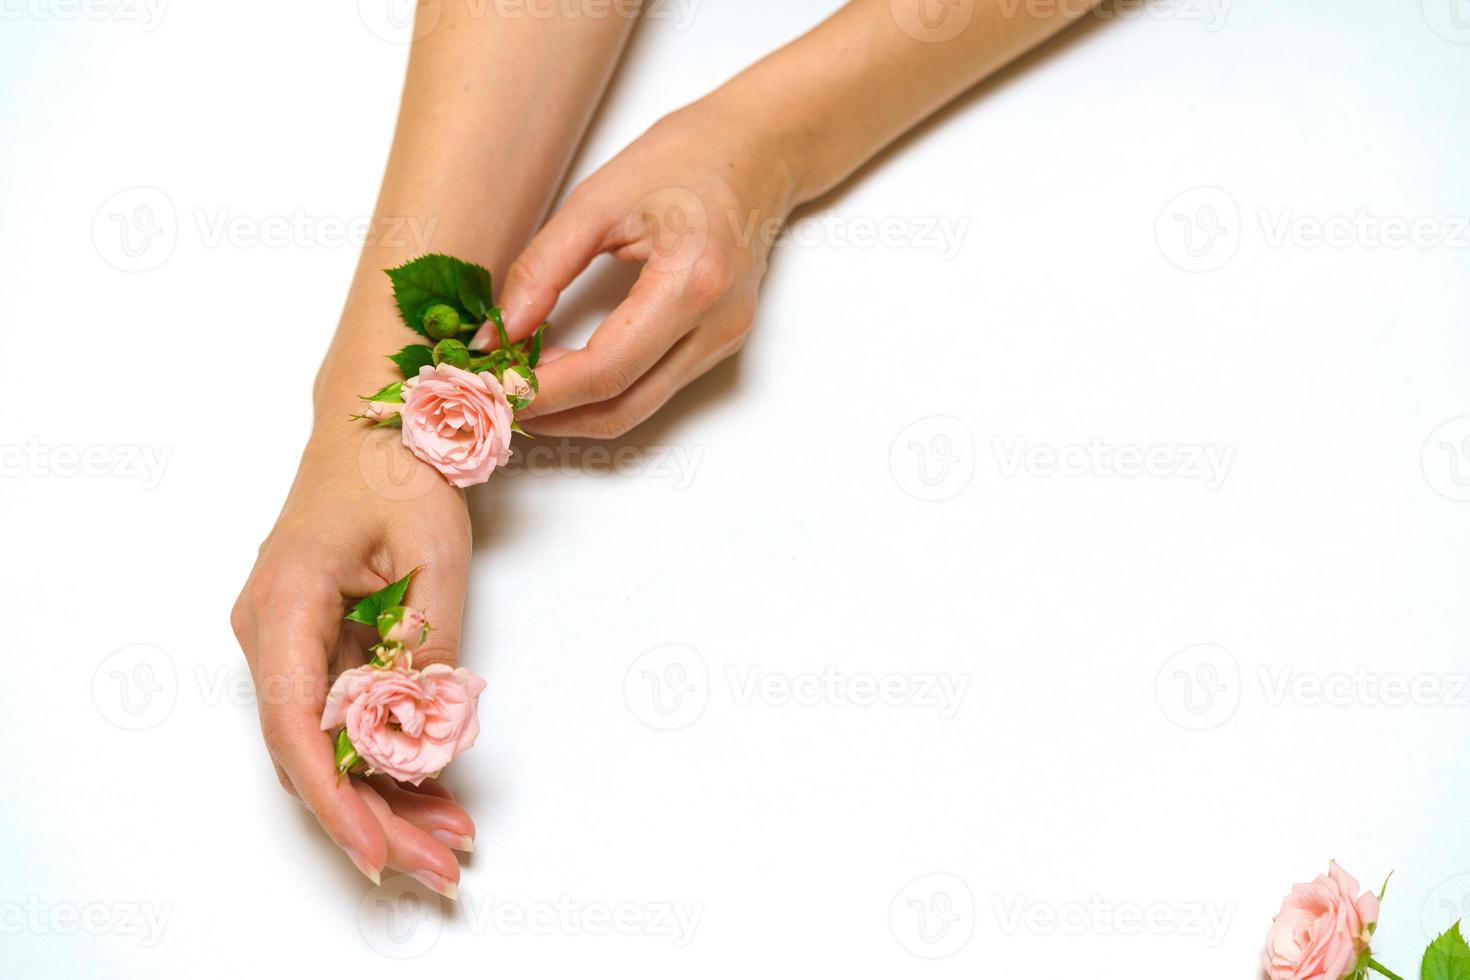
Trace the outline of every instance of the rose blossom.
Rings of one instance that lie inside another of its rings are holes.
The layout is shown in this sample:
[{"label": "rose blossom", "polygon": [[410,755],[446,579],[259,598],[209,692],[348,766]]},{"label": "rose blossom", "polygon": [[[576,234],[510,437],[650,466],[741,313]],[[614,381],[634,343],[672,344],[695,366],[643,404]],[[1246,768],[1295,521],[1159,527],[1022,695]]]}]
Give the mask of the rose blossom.
[{"label": "rose blossom", "polygon": [[402,441],[417,457],[435,467],[456,487],[467,487],[485,482],[496,466],[508,463],[513,414],[502,386],[491,373],[474,373],[443,363],[421,368],[418,376],[405,382],[400,413],[402,420]]},{"label": "rose blossom", "polygon": [[402,668],[357,667],[341,673],[329,691],[321,724],[322,731],[331,731],[344,725],[356,753],[371,769],[415,786],[439,773],[456,755],[472,747],[478,735],[477,700],[486,683],[468,669],[436,664],[419,671]]},{"label": "rose blossom", "polygon": [[1368,949],[1373,927],[1379,917],[1379,899],[1369,891],[1355,897],[1359,883],[1334,862],[1330,862],[1328,874],[1319,876],[1310,883],[1296,884],[1286,898],[1268,934],[1264,965],[1270,980],[1341,980],[1355,972],[1360,956]]}]

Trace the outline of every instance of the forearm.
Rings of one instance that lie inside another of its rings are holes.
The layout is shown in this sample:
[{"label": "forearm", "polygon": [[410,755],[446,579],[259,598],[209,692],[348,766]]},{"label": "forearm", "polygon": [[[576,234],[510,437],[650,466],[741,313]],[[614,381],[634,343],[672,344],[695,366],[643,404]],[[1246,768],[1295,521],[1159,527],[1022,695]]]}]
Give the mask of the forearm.
[{"label": "forearm", "polygon": [[1097,0],[1065,0],[1037,5],[1020,0],[975,0],[966,21],[966,4],[940,0],[853,0],[815,29],[751,67],[712,95],[711,101],[745,117],[762,119],[763,145],[788,165],[795,204],[811,200],[837,185],[890,142],[967,89],[1092,10]]},{"label": "forearm", "polygon": [[631,16],[567,17],[550,9],[539,15],[500,16],[497,5],[445,0],[434,28],[414,43],[393,143],[372,225],[375,235],[364,247],[337,332],[316,380],[315,401],[318,419],[343,419],[359,405],[358,398],[391,379],[392,367],[385,357],[415,338],[394,313],[389,283],[382,271],[425,252],[446,252],[501,272],[537,227],[558,188],[631,28]]}]

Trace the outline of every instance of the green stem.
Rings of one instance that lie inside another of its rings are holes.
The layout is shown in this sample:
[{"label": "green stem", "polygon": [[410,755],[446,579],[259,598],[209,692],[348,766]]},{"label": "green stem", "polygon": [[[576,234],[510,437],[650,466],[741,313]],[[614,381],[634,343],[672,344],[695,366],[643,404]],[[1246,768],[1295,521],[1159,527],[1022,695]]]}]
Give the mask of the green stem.
[{"label": "green stem", "polygon": [[1369,968],[1392,980],[1404,980],[1400,976],[1382,965],[1370,956],[1367,964]]}]

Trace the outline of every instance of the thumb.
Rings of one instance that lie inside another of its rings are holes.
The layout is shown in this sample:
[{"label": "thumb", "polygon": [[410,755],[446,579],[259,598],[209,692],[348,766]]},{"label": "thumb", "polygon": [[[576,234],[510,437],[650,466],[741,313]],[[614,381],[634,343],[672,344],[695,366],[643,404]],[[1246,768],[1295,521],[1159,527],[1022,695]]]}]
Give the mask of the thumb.
[{"label": "thumb", "polygon": [[[594,257],[604,250],[610,219],[586,194],[575,191],[509,268],[500,302],[508,334],[512,341],[522,341],[547,319],[561,293],[589,264]],[[493,324],[486,323],[470,342],[471,349],[484,350],[495,345],[496,335]]]},{"label": "thumb", "polygon": [[467,560],[456,561],[441,555],[426,563],[415,577],[410,592],[412,605],[425,614],[430,626],[428,638],[413,654],[413,666],[418,669],[438,662],[452,667],[458,665],[463,612],[466,592]]}]

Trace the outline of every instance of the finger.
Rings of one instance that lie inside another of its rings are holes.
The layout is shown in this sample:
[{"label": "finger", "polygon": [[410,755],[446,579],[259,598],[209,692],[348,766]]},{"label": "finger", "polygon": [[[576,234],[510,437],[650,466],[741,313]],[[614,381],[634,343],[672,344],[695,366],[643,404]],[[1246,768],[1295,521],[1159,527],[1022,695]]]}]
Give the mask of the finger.
[{"label": "finger", "polygon": [[539,390],[535,401],[518,416],[523,420],[617,398],[638,382],[673,346],[695,326],[698,313],[681,299],[685,293],[679,276],[645,268],[627,298],[602,322],[582,350],[573,350],[555,360],[538,367]]},{"label": "finger", "polygon": [[[409,787],[400,785],[387,776],[380,774],[369,778],[367,782],[391,808],[394,814],[453,850],[472,852],[475,833],[474,824],[466,810],[452,799],[429,793],[415,792]],[[424,780],[424,785],[432,784],[434,780]]]},{"label": "finger", "polygon": [[262,729],[272,756],[303,803],[312,811],[328,834],[366,876],[377,884],[387,859],[387,846],[381,827],[361,799],[351,789],[348,781],[337,776],[332,738],[319,727],[325,699],[327,653],[335,641],[341,609],[339,597],[320,596],[316,601],[297,601],[295,607],[277,603],[260,636],[259,671],[256,678]]},{"label": "finger", "polygon": [[[593,196],[585,192],[574,191],[509,268],[500,302],[507,331],[512,341],[522,340],[547,318],[561,293],[605,247],[606,234],[611,224],[610,217]],[[487,322],[471,341],[470,348],[482,350],[495,346],[496,333],[492,324]]]},{"label": "finger", "polygon": [[445,785],[437,779],[427,779],[417,785],[405,784],[394,784],[404,791],[433,796],[443,799],[455,801],[455,797]]},{"label": "finger", "polygon": [[420,669],[438,663],[456,666],[458,662],[461,631],[468,572],[468,545],[461,554],[457,549],[450,549],[425,559],[410,588],[409,597],[413,606],[424,613],[430,624],[428,639],[413,654],[413,667]]},{"label": "finger", "polygon": [[706,342],[701,329],[687,336],[656,365],[620,396],[610,400],[538,417],[525,425],[533,434],[558,437],[615,438],[625,434],[655,413],[677,392],[735,352],[740,345],[738,341],[721,346]]},{"label": "finger", "polygon": [[365,783],[354,779],[345,780],[379,824],[387,842],[387,865],[407,874],[436,892],[452,900],[457,899],[457,886],[460,875],[458,863],[448,846],[432,838],[422,830],[396,814],[384,798]]}]

